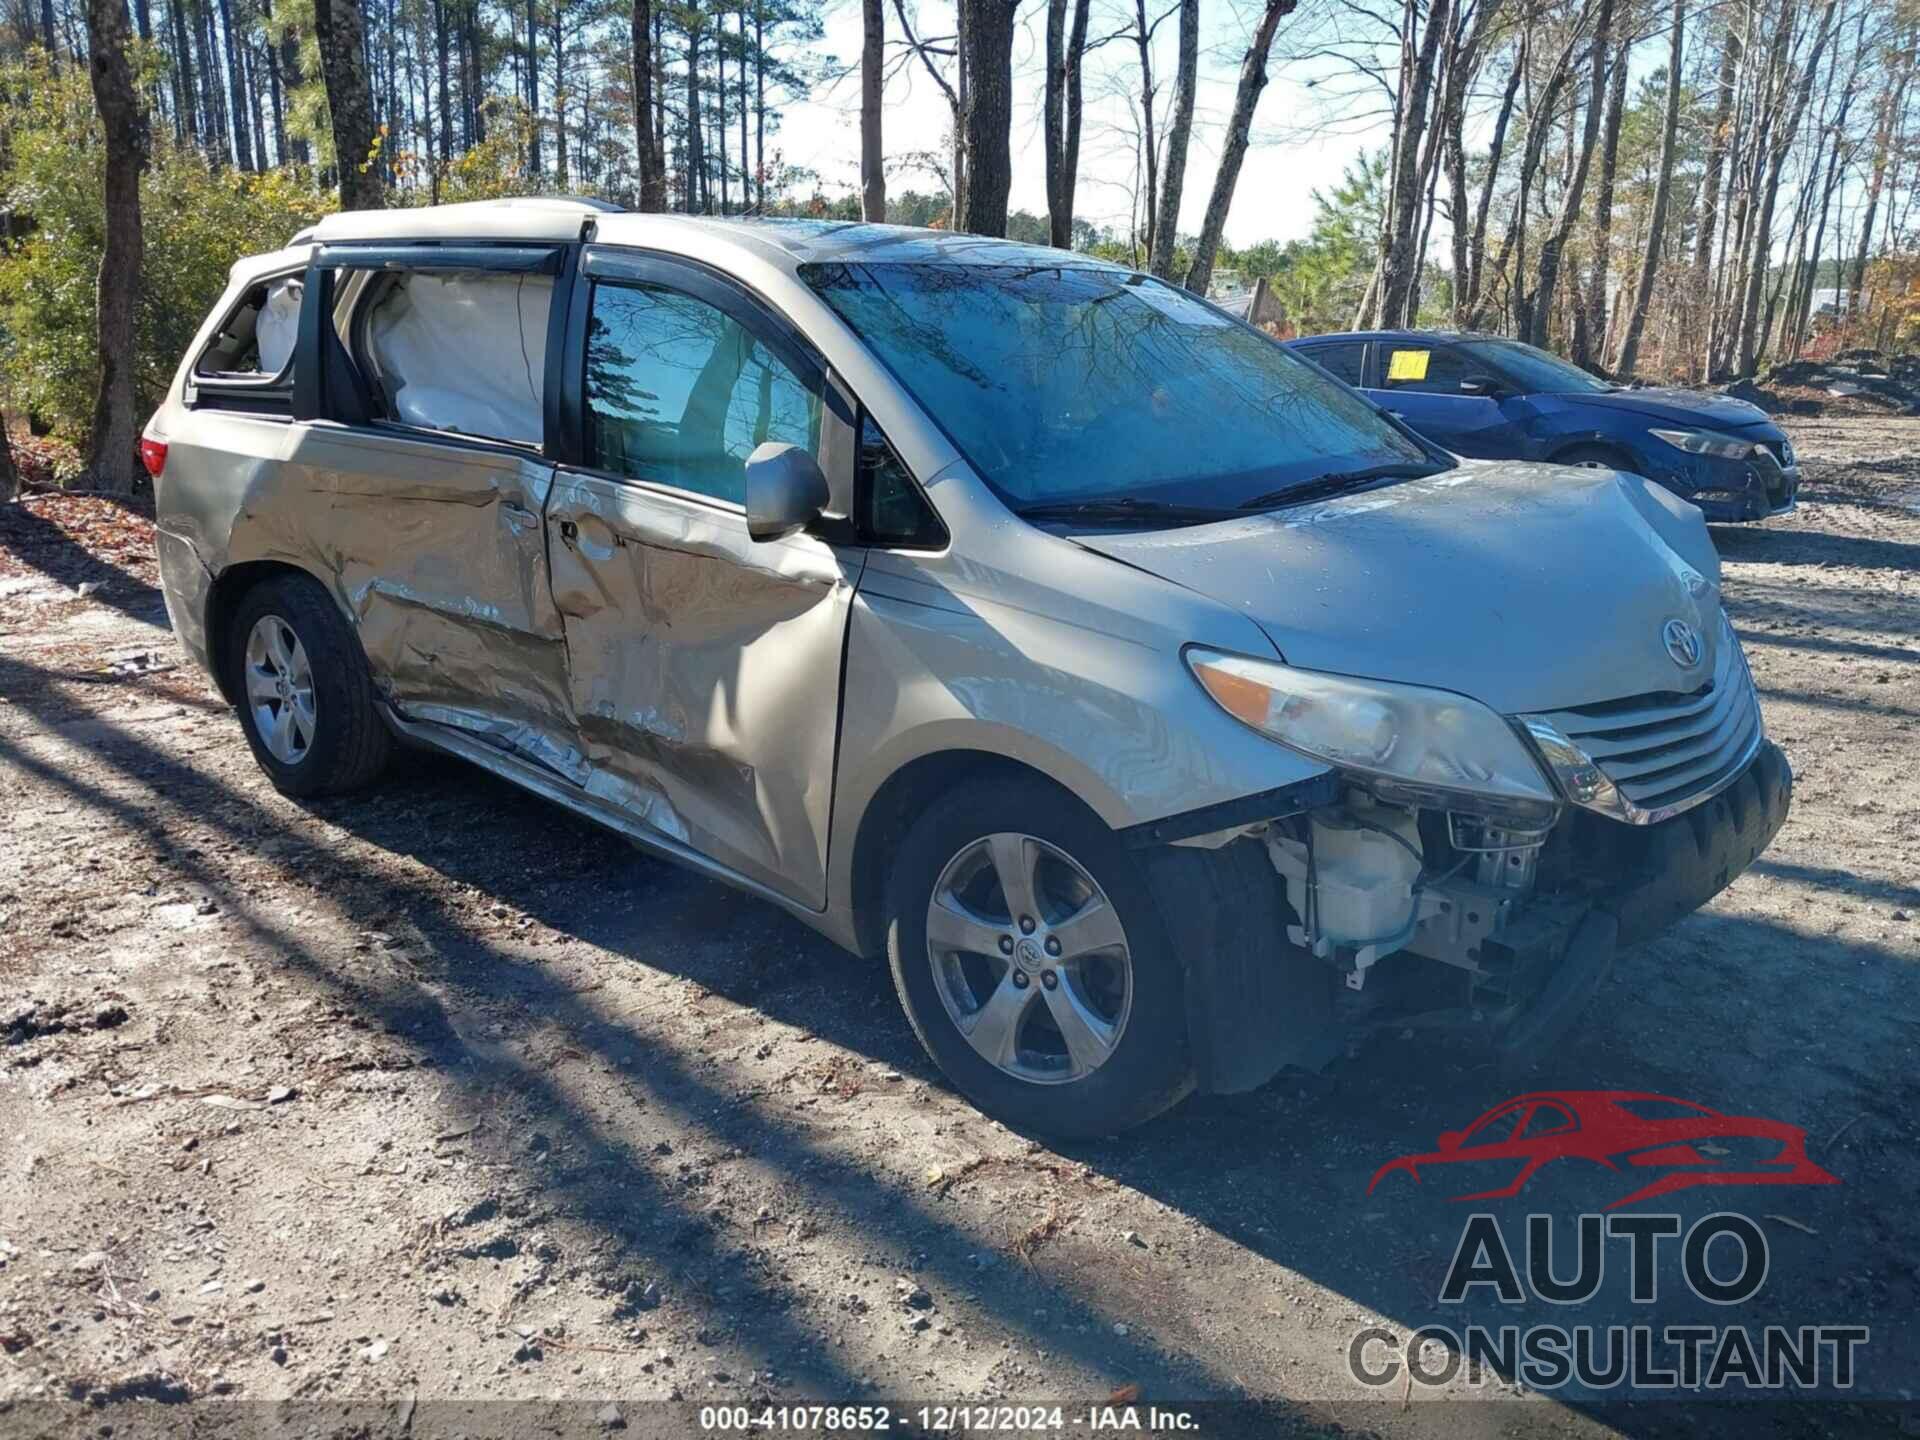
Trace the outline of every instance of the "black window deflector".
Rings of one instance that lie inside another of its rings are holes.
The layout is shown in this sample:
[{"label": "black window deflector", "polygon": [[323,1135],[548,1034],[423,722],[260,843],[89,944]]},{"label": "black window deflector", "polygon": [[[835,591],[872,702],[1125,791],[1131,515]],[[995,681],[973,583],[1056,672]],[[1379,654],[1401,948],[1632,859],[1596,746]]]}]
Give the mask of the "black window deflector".
[{"label": "black window deflector", "polygon": [[559,274],[565,247],[548,245],[422,244],[407,245],[386,243],[346,243],[321,246],[314,263],[329,269],[383,270],[425,273],[440,271],[484,271],[531,274]]}]

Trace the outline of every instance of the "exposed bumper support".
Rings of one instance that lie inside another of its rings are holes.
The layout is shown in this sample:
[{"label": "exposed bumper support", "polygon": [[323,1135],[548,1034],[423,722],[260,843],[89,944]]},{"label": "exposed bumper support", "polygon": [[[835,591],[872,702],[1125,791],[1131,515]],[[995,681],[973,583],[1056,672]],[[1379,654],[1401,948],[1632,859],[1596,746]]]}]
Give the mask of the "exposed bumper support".
[{"label": "exposed bumper support", "polygon": [[[1659,824],[1632,827],[1588,812],[1570,812],[1568,886],[1530,900],[1498,935],[1482,943],[1471,1003],[1446,1009],[1361,1018],[1357,1029],[1409,1027],[1473,1032],[1492,1044],[1506,1064],[1524,1064],[1539,1056],[1573,1025],[1608,973],[1617,949],[1648,939],[1709,901],[1755,861],[1784,823],[1790,806],[1792,772],[1778,747],[1766,741],[1743,772],[1713,799]],[[1355,1029],[1339,1011],[1334,969],[1284,939],[1293,914],[1262,845],[1242,840],[1210,850],[1165,843],[1141,855],[1155,899],[1184,965],[1189,1039],[1199,1089],[1229,1093],[1257,1088],[1286,1064],[1316,1069],[1338,1054]]]}]

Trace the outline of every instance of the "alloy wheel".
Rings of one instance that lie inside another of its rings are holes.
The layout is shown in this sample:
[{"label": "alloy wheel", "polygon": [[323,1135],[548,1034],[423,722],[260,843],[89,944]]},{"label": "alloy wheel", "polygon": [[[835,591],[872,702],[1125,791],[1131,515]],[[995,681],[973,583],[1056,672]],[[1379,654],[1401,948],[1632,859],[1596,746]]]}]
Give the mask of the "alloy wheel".
[{"label": "alloy wheel", "polygon": [[271,755],[285,765],[296,765],[307,757],[316,732],[317,714],[312,671],[305,647],[291,627],[277,615],[263,615],[253,626],[246,645],[244,667],[246,698],[259,737]]},{"label": "alloy wheel", "polygon": [[1001,1071],[1029,1083],[1055,1084],[1081,1080],[1105,1063],[1117,1049],[1129,1018],[1133,989],[1132,954],[1118,911],[1087,870],[1058,848],[1030,835],[1004,831],[972,841],[943,868],[928,907],[925,933],[935,986],[952,1022],[977,1053]]}]

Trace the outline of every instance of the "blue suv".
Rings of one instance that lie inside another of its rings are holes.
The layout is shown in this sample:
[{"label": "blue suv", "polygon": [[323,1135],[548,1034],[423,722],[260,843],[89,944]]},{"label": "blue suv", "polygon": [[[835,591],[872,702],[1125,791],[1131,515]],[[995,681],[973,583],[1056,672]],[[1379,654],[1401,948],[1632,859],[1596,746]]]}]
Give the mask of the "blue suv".
[{"label": "blue suv", "polygon": [[1472,458],[1530,460],[1618,469],[1642,475],[1697,505],[1710,522],[1752,521],[1789,512],[1795,504],[1800,476],[1788,437],[1756,406],[1715,393],[1614,386],[1541,349],[1505,338],[1477,334],[1393,331],[1320,335],[1291,342],[1291,348],[1365,394],[1375,404],[1426,438],[1457,454]]}]

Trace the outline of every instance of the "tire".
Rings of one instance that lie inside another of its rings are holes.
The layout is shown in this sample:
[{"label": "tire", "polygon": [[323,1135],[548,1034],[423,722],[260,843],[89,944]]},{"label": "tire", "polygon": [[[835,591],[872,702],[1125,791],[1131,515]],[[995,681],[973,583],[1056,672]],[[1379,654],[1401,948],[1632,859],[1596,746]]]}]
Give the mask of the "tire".
[{"label": "tire", "polygon": [[[1071,797],[1039,781],[995,780],[951,792],[937,800],[908,831],[895,858],[886,899],[888,958],[897,990],[917,1037],[953,1085],[981,1110],[1017,1130],[1065,1139],[1104,1137],[1138,1125],[1178,1103],[1193,1087],[1181,974],[1138,868],[1113,831]],[[1028,866],[1028,884],[1038,895],[1034,931],[1023,932],[1000,877],[1002,863]],[[1044,947],[1061,944],[1057,962]]]},{"label": "tire", "polygon": [[[345,792],[367,785],[385,769],[392,751],[392,735],[375,709],[372,679],[359,642],[322,585],[306,575],[287,574],[265,581],[246,592],[234,614],[228,636],[229,693],[235,695],[244,733],[255,758],[279,792],[298,799]],[[292,705],[291,737],[275,722]],[[289,685],[283,692],[277,684],[284,675]],[[305,663],[288,665],[289,654]]]},{"label": "tire", "polygon": [[1605,445],[1590,444],[1573,447],[1555,456],[1553,463],[1586,468],[1613,469],[1629,474],[1636,474],[1635,462],[1623,453]]}]

